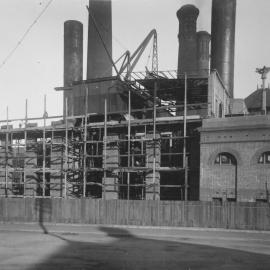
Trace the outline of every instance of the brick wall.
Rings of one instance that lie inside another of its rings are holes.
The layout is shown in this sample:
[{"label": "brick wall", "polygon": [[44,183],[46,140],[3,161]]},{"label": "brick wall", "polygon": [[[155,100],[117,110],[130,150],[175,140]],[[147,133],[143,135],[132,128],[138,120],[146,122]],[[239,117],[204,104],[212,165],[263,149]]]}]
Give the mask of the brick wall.
[{"label": "brick wall", "polygon": [[[224,199],[233,199],[237,196],[237,201],[244,201],[269,200],[270,176],[270,164],[258,164],[259,157],[263,152],[270,151],[270,130],[268,126],[269,118],[261,116],[255,118],[251,116],[249,117],[240,117],[228,119],[210,119],[204,121],[201,134],[201,145],[200,149],[201,153],[200,170],[200,200],[211,200],[215,197]],[[222,152],[226,152],[232,154],[236,159],[238,165],[223,165],[215,164],[215,157]],[[264,121],[263,123],[261,117]]]}]

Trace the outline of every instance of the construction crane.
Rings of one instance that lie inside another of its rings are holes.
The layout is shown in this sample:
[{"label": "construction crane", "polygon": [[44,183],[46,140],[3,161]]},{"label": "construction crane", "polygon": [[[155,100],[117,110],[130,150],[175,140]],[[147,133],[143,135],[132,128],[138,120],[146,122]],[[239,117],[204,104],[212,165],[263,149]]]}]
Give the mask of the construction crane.
[{"label": "construction crane", "polygon": [[129,56],[129,61],[123,64],[118,73],[119,76],[123,73],[126,68],[127,72],[124,79],[128,79],[130,76],[135,67],[144,51],[151,40],[153,37],[153,46],[152,65],[152,72],[157,74],[158,72],[158,56],[157,37],[157,33],[155,29],[154,29],[150,31],[150,32],[142,42],[131,56]]},{"label": "construction crane", "polygon": [[127,51],[116,61],[118,61],[123,57],[125,58],[124,59],[121,67],[119,71],[118,70],[115,64],[116,64],[112,59],[112,57],[107,48],[98,28],[98,26],[94,17],[94,16],[88,6],[86,6],[87,9],[89,13],[91,19],[104,48],[110,60],[117,75],[119,78],[126,68],[127,72],[124,78],[127,79],[131,76],[130,75],[138,62],[141,56],[145,50],[148,44],[152,38],[153,36],[153,45],[152,66],[152,72],[155,74],[159,73],[158,72],[158,54],[157,37],[157,33],[155,29],[151,30],[150,32],[139,46],[131,56],[129,51]]}]

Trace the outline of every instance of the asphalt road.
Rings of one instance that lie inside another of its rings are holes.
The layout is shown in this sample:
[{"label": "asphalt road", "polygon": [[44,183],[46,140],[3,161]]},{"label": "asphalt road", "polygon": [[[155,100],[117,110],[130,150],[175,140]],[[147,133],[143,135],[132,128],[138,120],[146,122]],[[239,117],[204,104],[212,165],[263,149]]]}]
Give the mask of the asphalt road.
[{"label": "asphalt road", "polygon": [[82,270],[91,269],[114,270],[153,269],[157,270],[164,269],[168,270],[221,269],[239,270],[270,269],[270,232],[252,232],[178,228],[145,228],[75,225],[60,224],[56,225],[14,224],[0,224],[0,270],[39,270],[78,269]]}]

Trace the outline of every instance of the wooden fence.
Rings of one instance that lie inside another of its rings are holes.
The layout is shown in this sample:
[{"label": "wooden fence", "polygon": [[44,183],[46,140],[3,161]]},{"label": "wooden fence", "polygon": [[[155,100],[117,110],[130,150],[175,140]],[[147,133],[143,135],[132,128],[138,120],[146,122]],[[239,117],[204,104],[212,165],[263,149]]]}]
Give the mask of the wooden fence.
[{"label": "wooden fence", "polygon": [[67,223],[100,224],[134,225],[147,226],[164,226],[218,228],[258,230],[270,230],[270,205],[266,203],[240,203],[231,202],[220,204],[212,202],[202,202],[198,201],[194,202],[172,201],[143,201],[109,200],[77,199],[55,199],[15,198],[0,198],[0,222],[38,222]]}]

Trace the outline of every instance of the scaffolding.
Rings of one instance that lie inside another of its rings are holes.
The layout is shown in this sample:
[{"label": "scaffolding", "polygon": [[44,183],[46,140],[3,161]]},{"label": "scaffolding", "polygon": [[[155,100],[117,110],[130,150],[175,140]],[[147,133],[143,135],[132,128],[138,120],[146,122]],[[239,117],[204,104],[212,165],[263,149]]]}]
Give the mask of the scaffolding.
[{"label": "scaffolding", "polygon": [[[7,110],[7,118],[0,122],[6,124],[1,126],[0,133],[0,196],[13,197],[82,197],[112,199],[133,199],[142,200],[146,199],[181,200],[194,199],[198,193],[199,161],[199,134],[197,129],[201,126],[202,113],[193,114],[199,110],[205,113],[208,107],[207,92],[199,91],[192,95],[192,89],[188,89],[188,76],[169,78],[164,72],[160,75],[145,79],[137,78],[131,82],[123,82],[128,100],[128,111],[108,112],[107,103],[107,98],[104,99],[104,113],[97,116],[92,113],[88,113],[88,87],[85,83],[85,114],[77,116],[62,115],[58,116],[48,116],[46,105],[46,96],[44,100],[44,112],[42,117],[36,118],[28,118],[27,100],[25,108],[25,117],[21,119],[9,119]],[[132,98],[135,94],[147,100],[149,105],[143,109],[132,108]],[[200,80],[199,89],[206,78],[194,78]],[[44,125],[38,126],[34,121],[42,121]],[[121,115],[120,120],[116,121],[114,115]],[[14,122],[20,122],[19,127],[13,127]],[[138,75],[132,74],[133,78]],[[50,125],[46,124],[51,121]]]}]

